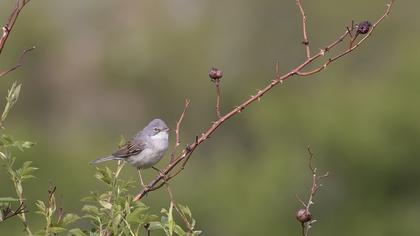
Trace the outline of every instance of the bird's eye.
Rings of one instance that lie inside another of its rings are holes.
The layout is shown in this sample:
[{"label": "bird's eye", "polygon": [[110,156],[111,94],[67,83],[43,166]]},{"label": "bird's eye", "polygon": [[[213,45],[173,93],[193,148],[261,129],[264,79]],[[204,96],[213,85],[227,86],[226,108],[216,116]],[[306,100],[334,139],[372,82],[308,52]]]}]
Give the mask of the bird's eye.
[{"label": "bird's eye", "polygon": [[160,130],[160,129],[156,127],[155,126],[154,131],[159,132]]}]

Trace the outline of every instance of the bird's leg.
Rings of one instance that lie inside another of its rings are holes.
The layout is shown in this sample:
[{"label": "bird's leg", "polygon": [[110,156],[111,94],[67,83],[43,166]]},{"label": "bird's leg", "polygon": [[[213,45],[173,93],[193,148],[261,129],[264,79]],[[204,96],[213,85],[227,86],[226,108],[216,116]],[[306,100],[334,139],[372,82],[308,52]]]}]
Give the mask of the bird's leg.
[{"label": "bird's leg", "polygon": [[141,171],[138,167],[137,171],[138,169],[139,179],[140,177],[141,186],[145,189],[149,189],[149,187],[144,184],[143,179],[141,173]]},{"label": "bird's leg", "polygon": [[167,182],[167,178],[166,174],[165,174],[160,170],[157,168],[153,166],[152,167],[153,169],[157,171],[162,178],[163,178],[164,182]]}]

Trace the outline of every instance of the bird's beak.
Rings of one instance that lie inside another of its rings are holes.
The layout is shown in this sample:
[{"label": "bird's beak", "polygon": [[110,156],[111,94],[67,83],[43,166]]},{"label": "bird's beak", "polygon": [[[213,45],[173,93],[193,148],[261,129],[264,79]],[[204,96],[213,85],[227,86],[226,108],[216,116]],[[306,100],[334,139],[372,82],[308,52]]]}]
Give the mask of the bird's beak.
[{"label": "bird's beak", "polygon": [[169,132],[171,130],[168,128],[166,128],[163,130]]}]

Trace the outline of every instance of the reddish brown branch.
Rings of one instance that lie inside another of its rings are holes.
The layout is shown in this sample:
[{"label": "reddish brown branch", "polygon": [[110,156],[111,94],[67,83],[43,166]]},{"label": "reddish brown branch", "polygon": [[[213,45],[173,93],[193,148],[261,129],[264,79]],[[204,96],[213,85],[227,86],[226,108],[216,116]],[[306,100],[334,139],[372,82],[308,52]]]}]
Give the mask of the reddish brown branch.
[{"label": "reddish brown branch", "polygon": [[26,54],[31,51],[35,49],[35,47],[32,47],[24,50],[19,58],[18,62],[12,67],[4,71],[0,72],[0,77],[2,77],[13,71],[17,69],[23,65],[23,60]]},{"label": "reddish brown branch", "polygon": [[13,10],[6,23],[2,28],[2,35],[0,39],[0,55],[1,53],[13,27],[21,11],[30,0],[17,0],[15,7]]},{"label": "reddish brown branch", "polygon": [[307,30],[306,23],[307,20],[306,15],[302,6],[301,1],[302,0],[296,0],[296,3],[298,7],[302,17],[302,27],[303,35],[304,39],[302,43],[305,45],[306,51],[306,55],[308,59],[311,57],[309,42],[307,34]]},{"label": "reddish brown branch", "polygon": [[[182,162],[184,167],[191,155],[198,146],[205,141],[226,121],[239,113],[252,103],[258,100],[274,87],[280,84],[294,75],[299,75],[304,76],[311,75],[307,72],[301,72],[301,70],[319,58],[325,55],[329,51],[343,41],[345,37],[349,35],[349,31],[347,29],[337,40],[322,49],[318,53],[311,57],[306,59],[303,63],[281,76],[276,75],[274,79],[266,86],[234,108],[229,112],[221,117],[216,121],[204,132],[192,143],[182,150],[180,154],[169,163],[162,171],[166,176],[170,176],[167,180],[172,178],[183,169],[177,171],[173,176],[168,175]],[[351,52],[364,42],[372,33],[377,26],[389,13],[392,5],[394,1],[392,0],[387,4],[387,8],[385,12],[376,22],[372,27],[369,33],[364,37],[355,45],[352,48],[341,53],[332,59],[328,64]],[[162,182],[163,178],[161,175],[157,175],[149,184],[147,188],[142,189],[135,197],[134,200],[138,200],[145,196],[148,192],[153,191],[163,186]],[[323,67],[312,73],[313,74],[320,72],[323,68]],[[187,160],[184,163],[183,160]]]}]

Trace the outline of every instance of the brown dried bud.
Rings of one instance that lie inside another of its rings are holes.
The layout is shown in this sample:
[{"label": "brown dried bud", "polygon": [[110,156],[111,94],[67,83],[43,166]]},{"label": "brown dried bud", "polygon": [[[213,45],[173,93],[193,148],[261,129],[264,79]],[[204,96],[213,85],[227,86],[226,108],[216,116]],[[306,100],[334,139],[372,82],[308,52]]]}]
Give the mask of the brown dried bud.
[{"label": "brown dried bud", "polygon": [[209,72],[209,77],[210,77],[212,81],[218,80],[223,77],[223,71],[220,70],[216,68],[212,68]]},{"label": "brown dried bud", "polygon": [[357,29],[357,33],[360,34],[365,34],[369,32],[370,28],[373,25],[368,21],[364,21],[356,25]]},{"label": "brown dried bud", "polygon": [[312,216],[308,210],[304,209],[299,209],[296,214],[296,218],[299,222],[304,223],[305,223],[311,220],[312,218]]}]

